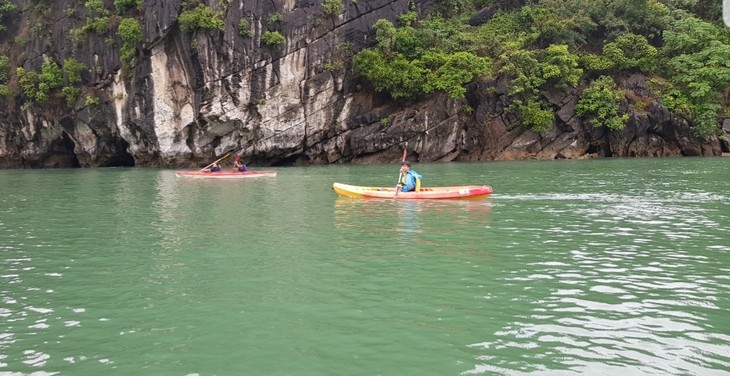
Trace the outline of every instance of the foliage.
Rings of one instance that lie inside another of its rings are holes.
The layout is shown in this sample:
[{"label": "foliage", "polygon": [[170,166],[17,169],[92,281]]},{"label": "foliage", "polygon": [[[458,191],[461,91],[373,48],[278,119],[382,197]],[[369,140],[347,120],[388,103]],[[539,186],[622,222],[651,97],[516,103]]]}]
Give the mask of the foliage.
[{"label": "foliage", "polygon": [[499,72],[512,78],[512,84],[509,94],[513,96],[522,94],[529,95],[537,95],[540,89],[549,84],[563,89],[569,86],[576,86],[582,75],[582,69],[578,67],[578,57],[568,51],[568,47],[564,45],[552,45],[543,50],[524,50],[516,43],[508,43],[505,47],[505,51],[500,57],[502,65]]},{"label": "foliage", "polygon": [[279,22],[281,22],[283,19],[283,15],[277,12],[270,14],[267,18],[267,24],[271,25],[272,24]]},{"label": "foliage", "polygon": [[62,83],[62,77],[61,70],[58,65],[51,61],[43,62],[42,70],[40,74],[33,71],[26,71],[23,67],[18,67],[16,71],[23,93],[29,102],[37,102],[42,103],[48,101],[48,95],[50,90],[59,87]]},{"label": "foliage", "polygon": [[358,75],[366,78],[376,91],[381,92],[388,92],[392,98],[396,99],[413,100],[421,97],[425,92],[423,85],[427,72],[420,61],[410,61],[406,59],[401,55],[397,55],[393,57],[387,57],[379,50],[367,50],[355,57],[355,70]]},{"label": "foliage", "polygon": [[103,34],[109,31],[109,17],[95,17],[93,18],[87,18],[86,23],[81,29],[85,32],[95,32],[98,34]]},{"label": "foliage", "polygon": [[613,42],[605,44],[603,48],[603,53],[606,59],[612,63],[612,68],[618,70],[628,70],[637,69],[643,72],[652,72],[656,66],[657,49],[649,44],[644,36],[628,33],[619,35]]},{"label": "foliage", "polygon": [[74,106],[80,95],[81,90],[77,87],[66,86],[61,89],[61,97],[65,100],[66,104],[70,107]]},{"label": "foliage", "polygon": [[[477,53],[479,46],[484,43],[480,41],[479,36],[472,30],[463,26],[459,20],[447,20],[438,16],[431,16],[419,22],[419,27],[417,30],[420,36],[419,38],[425,46],[429,46],[430,49],[451,53],[464,51],[467,52]],[[407,13],[412,15],[412,12]],[[487,44],[491,45],[491,42]]]},{"label": "foliage", "polygon": [[340,13],[340,12],[342,8],[342,1],[340,0],[324,0],[322,7],[325,15],[334,16]]},{"label": "foliage", "polygon": [[668,59],[666,64],[673,86],[669,98],[666,92],[663,100],[669,99],[670,104],[683,103],[688,107],[689,118],[693,123],[693,130],[696,135],[703,137],[711,135],[720,126],[716,116],[724,99],[728,96],[730,85],[730,33],[724,29],[693,17],[688,17],[673,22],[671,26],[665,33],[665,44],[663,52]]},{"label": "foliage", "polygon": [[209,7],[203,4],[200,4],[192,10],[188,10],[181,13],[178,18],[182,31],[187,32],[199,30],[224,30],[224,22],[220,13],[215,12]]},{"label": "foliage", "polygon": [[121,52],[121,59],[123,63],[129,66],[134,65],[135,59],[134,59],[136,51],[135,49],[135,45],[143,41],[144,37],[139,21],[133,18],[125,18],[120,21],[117,33],[122,41]]},{"label": "foliage", "polygon": [[73,58],[69,58],[64,61],[63,66],[63,72],[67,83],[71,85],[75,85],[80,84],[82,80],[81,73],[87,70],[87,67],[82,63]]},{"label": "foliage", "polygon": [[628,119],[628,114],[619,114],[620,105],[625,96],[625,91],[618,88],[613,78],[606,76],[601,76],[590,84],[583,92],[576,106],[576,115],[588,117],[589,123],[596,127],[605,126],[613,130],[622,130]]},{"label": "foliage", "polygon": [[98,106],[100,104],[99,99],[98,97],[90,96],[86,96],[85,101],[85,105],[88,107],[94,106]]},{"label": "foliage", "polygon": [[87,18],[85,25],[81,28],[85,32],[93,31],[99,34],[103,34],[107,32],[109,28],[109,20],[110,12],[106,9],[105,9],[103,0],[87,0],[85,3],[85,7],[89,13],[90,17]]},{"label": "foliage", "polygon": [[[387,52],[385,48],[364,51],[355,57],[355,72],[369,82],[377,92],[388,92],[392,98],[404,100],[415,100],[429,93],[440,91],[448,93],[452,98],[459,99],[463,98],[465,94],[464,85],[479,76],[487,74],[491,65],[489,59],[483,58],[468,52],[459,52],[451,54],[439,51],[429,51],[422,53],[415,51],[406,51],[410,54],[400,53],[400,50]],[[392,40],[387,38],[381,38],[387,45]],[[399,48],[404,50],[404,45],[400,44]]]},{"label": "foliage", "polygon": [[9,78],[10,70],[9,58],[6,56],[0,56],[0,96],[8,96],[10,92],[9,87],[8,89],[7,83]]},{"label": "foliage", "polygon": [[387,53],[391,53],[393,49],[395,42],[396,34],[397,30],[393,23],[388,20],[384,19],[378,19],[372,28],[376,31],[375,36],[378,46],[383,52]]},{"label": "foliage", "polygon": [[[0,0],[0,21],[2,21],[5,16],[9,13],[13,12],[17,10],[17,6],[13,3],[8,0]],[[0,32],[6,30],[5,22],[3,21],[4,22],[0,22]]]},{"label": "foliage", "polygon": [[125,44],[133,45],[141,42],[144,40],[144,35],[139,21],[133,18],[123,18],[120,23],[117,32],[124,45]]},{"label": "foliage", "polygon": [[522,124],[536,132],[545,132],[550,130],[554,124],[554,117],[552,109],[545,108],[546,104],[542,101],[534,98],[529,98],[525,104],[520,100],[515,101],[516,112],[517,112],[522,120]]},{"label": "foliage", "polygon": [[10,69],[10,65],[8,56],[0,56],[0,84],[3,84],[8,82]]},{"label": "foliage", "polygon": [[108,11],[105,9],[103,0],[87,0],[85,3],[85,7],[90,14],[104,15],[108,15]]},{"label": "foliage", "polygon": [[136,8],[141,9],[143,4],[143,0],[114,0],[114,5],[119,15],[124,14],[128,10],[132,8]]},{"label": "foliage", "polygon": [[429,51],[422,58],[424,65],[428,70],[423,87],[424,92],[429,93],[436,91],[442,91],[448,93],[451,98],[457,99],[461,99],[465,97],[466,90],[464,85],[470,82],[475,78],[488,72],[491,67],[491,60],[479,57],[468,52],[458,52],[451,54],[441,52]]},{"label": "foliage", "polygon": [[284,36],[280,33],[276,31],[267,31],[262,34],[261,39],[264,44],[271,46],[285,44],[286,40]]},{"label": "foliage", "polygon": [[435,0],[435,8],[436,12],[442,15],[447,18],[455,18],[461,15],[469,13],[475,9],[475,3],[479,3],[469,0]]},{"label": "foliage", "polygon": [[400,25],[405,26],[415,26],[418,20],[418,15],[416,12],[410,11],[409,12],[403,13],[398,16],[398,21]]},{"label": "foliage", "polygon": [[239,34],[244,37],[250,37],[252,36],[252,32],[250,28],[246,19],[241,19],[239,23]]}]

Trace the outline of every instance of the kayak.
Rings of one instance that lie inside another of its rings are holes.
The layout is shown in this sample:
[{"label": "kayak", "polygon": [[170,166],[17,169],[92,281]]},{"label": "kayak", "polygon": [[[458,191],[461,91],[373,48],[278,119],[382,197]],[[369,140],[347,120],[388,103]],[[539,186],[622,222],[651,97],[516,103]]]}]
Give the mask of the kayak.
[{"label": "kayak", "polygon": [[395,187],[369,187],[349,185],[340,183],[334,183],[332,189],[339,195],[344,197],[365,198],[412,199],[475,199],[484,198],[493,193],[492,187],[487,185],[428,187],[423,187],[417,192],[396,192]]},{"label": "kayak", "polygon": [[235,171],[220,171],[212,172],[208,170],[194,170],[192,171],[175,171],[176,176],[190,178],[202,178],[225,179],[238,179],[262,177],[276,177],[277,171],[273,170],[251,170],[243,172]]}]

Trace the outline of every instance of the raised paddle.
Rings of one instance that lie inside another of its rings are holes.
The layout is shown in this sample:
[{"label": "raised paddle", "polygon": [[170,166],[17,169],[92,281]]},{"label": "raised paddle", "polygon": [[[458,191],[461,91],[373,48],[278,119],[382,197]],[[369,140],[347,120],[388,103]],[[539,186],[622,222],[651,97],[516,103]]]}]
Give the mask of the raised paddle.
[{"label": "raised paddle", "polygon": [[227,153],[222,157],[205,167],[200,170],[201,172],[209,168],[214,164],[226,158],[230,155],[230,151],[229,153]]},{"label": "raised paddle", "polygon": [[401,165],[401,169],[399,175],[399,176],[395,190],[395,195],[397,198],[397,196],[399,192],[399,186],[403,177],[402,166],[406,159],[407,151],[406,147],[405,149],[404,147],[403,154]]}]

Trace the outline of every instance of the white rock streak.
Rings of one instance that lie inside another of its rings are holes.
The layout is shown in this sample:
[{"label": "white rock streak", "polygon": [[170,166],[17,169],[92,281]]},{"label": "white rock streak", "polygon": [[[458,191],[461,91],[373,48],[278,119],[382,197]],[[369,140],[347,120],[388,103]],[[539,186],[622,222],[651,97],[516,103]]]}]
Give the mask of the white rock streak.
[{"label": "white rock streak", "polygon": [[[194,112],[192,106],[193,101],[187,76],[183,70],[176,64],[168,64],[168,57],[164,50],[164,44],[153,47],[151,58],[151,78],[154,91],[154,125],[161,156],[171,156],[188,151],[185,142],[175,142],[176,137],[180,136],[184,127],[194,121]],[[178,104],[183,104],[179,109]]]}]

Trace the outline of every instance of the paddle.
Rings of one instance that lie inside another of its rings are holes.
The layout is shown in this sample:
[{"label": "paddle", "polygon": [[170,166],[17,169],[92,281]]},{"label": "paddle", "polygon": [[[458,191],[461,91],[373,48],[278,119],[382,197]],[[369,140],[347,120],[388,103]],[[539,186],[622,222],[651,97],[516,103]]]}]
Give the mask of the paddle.
[{"label": "paddle", "polygon": [[230,155],[230,152],[229,152],[224,155],[224,156],[213,162],[212,163],[205,167],[200,170],[201,172],[209,168],[214,164],[226,158]]},{"label": "paddle", "polygon": [[403,177],[402,164],[406,161],[407,149],[405,148],[404,147],[403,154],[399,176],[395,190],[395,196],[397,197],[398,194],[400,190],[398,186],[399,186]]}]

